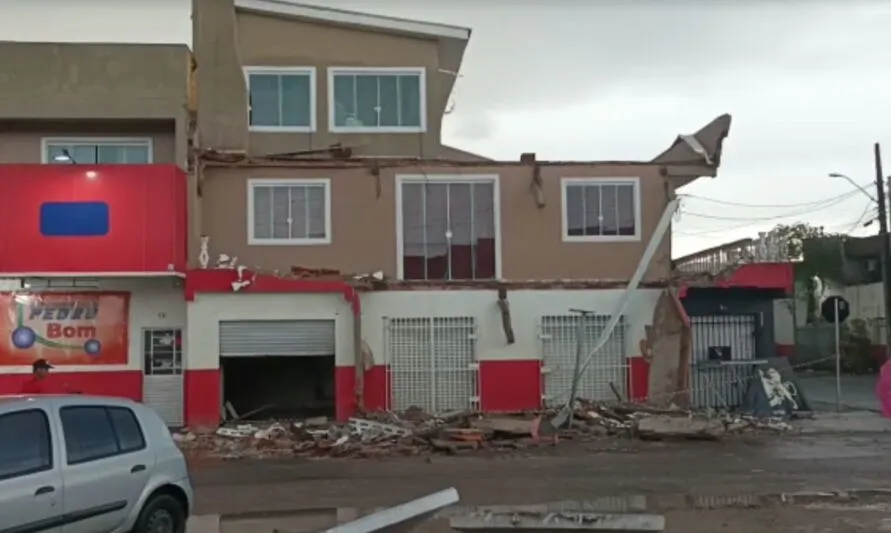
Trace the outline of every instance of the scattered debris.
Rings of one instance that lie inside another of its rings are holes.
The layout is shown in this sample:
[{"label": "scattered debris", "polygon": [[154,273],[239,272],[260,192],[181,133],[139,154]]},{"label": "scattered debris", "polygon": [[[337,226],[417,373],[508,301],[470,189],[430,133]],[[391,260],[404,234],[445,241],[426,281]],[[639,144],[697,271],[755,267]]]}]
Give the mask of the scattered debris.
[{"label": "scattered debris", "polygon": [[766,419],[692,412],[673,407],[664,409],[625,403],[610,405],[578,400],[572,414],[574,424],[555,428],[551,423],[553,411],[487,416],[467,411],[455,411],[432,415],[417,407],[412,407],[401,413],[375,412],[349,419],[346,423],[333,422],[326,417],[314,417],[299,421],[283,420],[260,423],[243,423],[236,418],[223,426],[206,431],[185,431],[174,434],[174,439],[187,455],[225,459],[281,457],[347,457],[364,458],[419,455],[434,452],[455,454],[476,450],[512,450],[555,445],[561,440],[578,440],[617,437],[657,440],[676,439],[713,440],[729,435],[755,431],[785,432],[792,427],[782,419]]}]

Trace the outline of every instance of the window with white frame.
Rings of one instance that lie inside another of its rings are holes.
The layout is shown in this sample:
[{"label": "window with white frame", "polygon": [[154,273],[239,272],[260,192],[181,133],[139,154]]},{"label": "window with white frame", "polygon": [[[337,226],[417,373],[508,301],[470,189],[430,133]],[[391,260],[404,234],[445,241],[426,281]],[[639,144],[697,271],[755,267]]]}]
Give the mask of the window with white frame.
[{"label": "window with white frame", "polygon": [[497,278],[498,248],[497,190],[495,178],[470,178],[448,179],[429,177],[427,178],[399,178],[400,195],[401,271],[403,280],[477,280]]},{"label": "window with white frame", "polygon": [[331,68],[329,72],[329,112],[330,128],[332,132],[421,132],[425,130],[425,71],[421,68],[391,69],[343,69]]},{"label": "window with white frame", "polygon": [[249,67],[244,69],[248,85],[249,103],[249,125],[252,130],[259,131],[307,132],[315,130],[315,69],[302,67],[278,68]]},{"label": "window with white frame", "polygon": [[281,179],[283,180],[249,180],[248,236],[249,244],[264,245],[290,245],[327,244],[331,242],[330,203],[330,184],[328,179],[302,180]]},{"label": "window with white frame", "polygon": [[596,179],[582,178],[565,178],[563,182],[563,215],[564,241],[635,240],[640,239],[639,179],[635,178]]},{"label": "window with white frame", "polygon": [[152,162],[152,143],[150,139],[44,139],[44,162],[54,164],[148,164]]}]

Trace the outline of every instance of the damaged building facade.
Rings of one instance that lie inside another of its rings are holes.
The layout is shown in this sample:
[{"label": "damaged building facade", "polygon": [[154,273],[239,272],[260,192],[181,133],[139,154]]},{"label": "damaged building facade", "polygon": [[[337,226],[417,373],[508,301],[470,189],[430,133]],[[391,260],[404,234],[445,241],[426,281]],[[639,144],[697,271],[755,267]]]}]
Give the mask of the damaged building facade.
[{"label": "damaged building facade", "polygon": [[[149,277],[147,268],[105,278],[111,267],[85,266],[55,237],[56,250],[68,250],[64,270],[42,276],[94,284],[71,293],[129,293],[128,371],[141,378],[138,398],[155,406],[172,425],[216,425],[223,416],[323,414],[344,418],[360,410],[393,409],[516,411],[567,401],[579,335],[585,351],[592,349],[617,309],[622,307],[617,325],[580,380],[579,395],[590,399],[645,398],[655,375],[649,364],[655,346],[680,342],[652,334],[659,308],[677,308],[671,291],[670,233],[666,230],[676,189],[700,177],[715,177],[731,118],[722,115],[694,135],[680,136],[655,160],[543,162],[530,153],[514,161],[494,161],[444,145],[439,132],[470,36],[470,29],[306,6],[275,0],[193,0],[194,63],[185,49],[174,102],[182,114],[169,121],[172,163],[180,167],[177,194],[188,208],[153,212],[183,223],[172,229],[180,259],[170,259],[166,276]],[[67,127],[71,137],[117,138],[149,136],[89,123],[99,119],[67,116],[61,102],[50,119]],[[149,331],[162,325],[173,328],[174,370],[153,378]],[[84,392],[112,394],[108,368],[87,365],[58,369]],[[53,168],[53,173],[119,171],[129,176],[159,168],[168,160],[158,156],[135,166],[104,167],[102,158]],[[89,98],[108,101],[131,82],[105,78],[107,90],[86,83],[67,105]],[[5,276],[19,294],[36,291],[25,281],[47,272],[37,258],[22,274]],[[157,83],[146,81],[140,98],[119,103],[121,113],[143,111],[162,99],[149,97]],[[141,220],[145,243],[156,242],[161,224],[151,213]],[[626,306],[618,305],[643,258],[645,269]],[[115,251],[109,232],[98,248],[110,263]],[[166,290],[170,293],[169,308],[147,304]],[[24,88],[11,86],[0,93],[26,99]],[[164,284],[142,298],[141,283]],[[66,74],[57,70],[47,73],[58,87]],[[644,253],[655,234],[658,244],[650,258]],[[36,139],[54,136],[28,126]],[[71,201],[86,199],[86,189],[77,189]],[[69,45],[85,55],[86,45]],[[135,241],[123,248],[137,254]],[[68,143],[69,156],[81,145]]]}]

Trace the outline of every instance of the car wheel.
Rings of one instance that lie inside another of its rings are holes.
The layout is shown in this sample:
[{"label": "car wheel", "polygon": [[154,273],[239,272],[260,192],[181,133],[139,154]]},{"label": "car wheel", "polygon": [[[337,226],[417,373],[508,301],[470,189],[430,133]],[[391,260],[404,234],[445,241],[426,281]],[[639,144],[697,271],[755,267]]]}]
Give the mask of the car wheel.
[{"label": "car wheel", "polygon": [[184,533],[186,525],[185,511],[179,501],[168,495],[162,494],[153,497],[146,503],[137,520],[133,533]]}]

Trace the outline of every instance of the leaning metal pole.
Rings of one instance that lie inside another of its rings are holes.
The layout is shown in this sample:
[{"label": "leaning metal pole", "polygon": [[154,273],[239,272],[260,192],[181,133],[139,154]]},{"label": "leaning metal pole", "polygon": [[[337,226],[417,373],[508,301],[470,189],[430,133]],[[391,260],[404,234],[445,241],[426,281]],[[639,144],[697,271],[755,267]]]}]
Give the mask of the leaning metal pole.
[{"label": "leaning metal pole", "polygon": [[[655,254],[670,226],[671,220],[680,203],[680,197],[676,197],[668,203],[648,243],[633,275],[611,314],[610,318],[596,343],[594,345],[585,361],[578,370],[572,381],[576,382],[578,376],[582,375],[590,364],[597,353],[606,343],[618,324],[633,295],[654,258]],[[571,402],[566,404],[560,412],[550,421],[554,427],[562,427],[571,416],[573,406]]]}]

